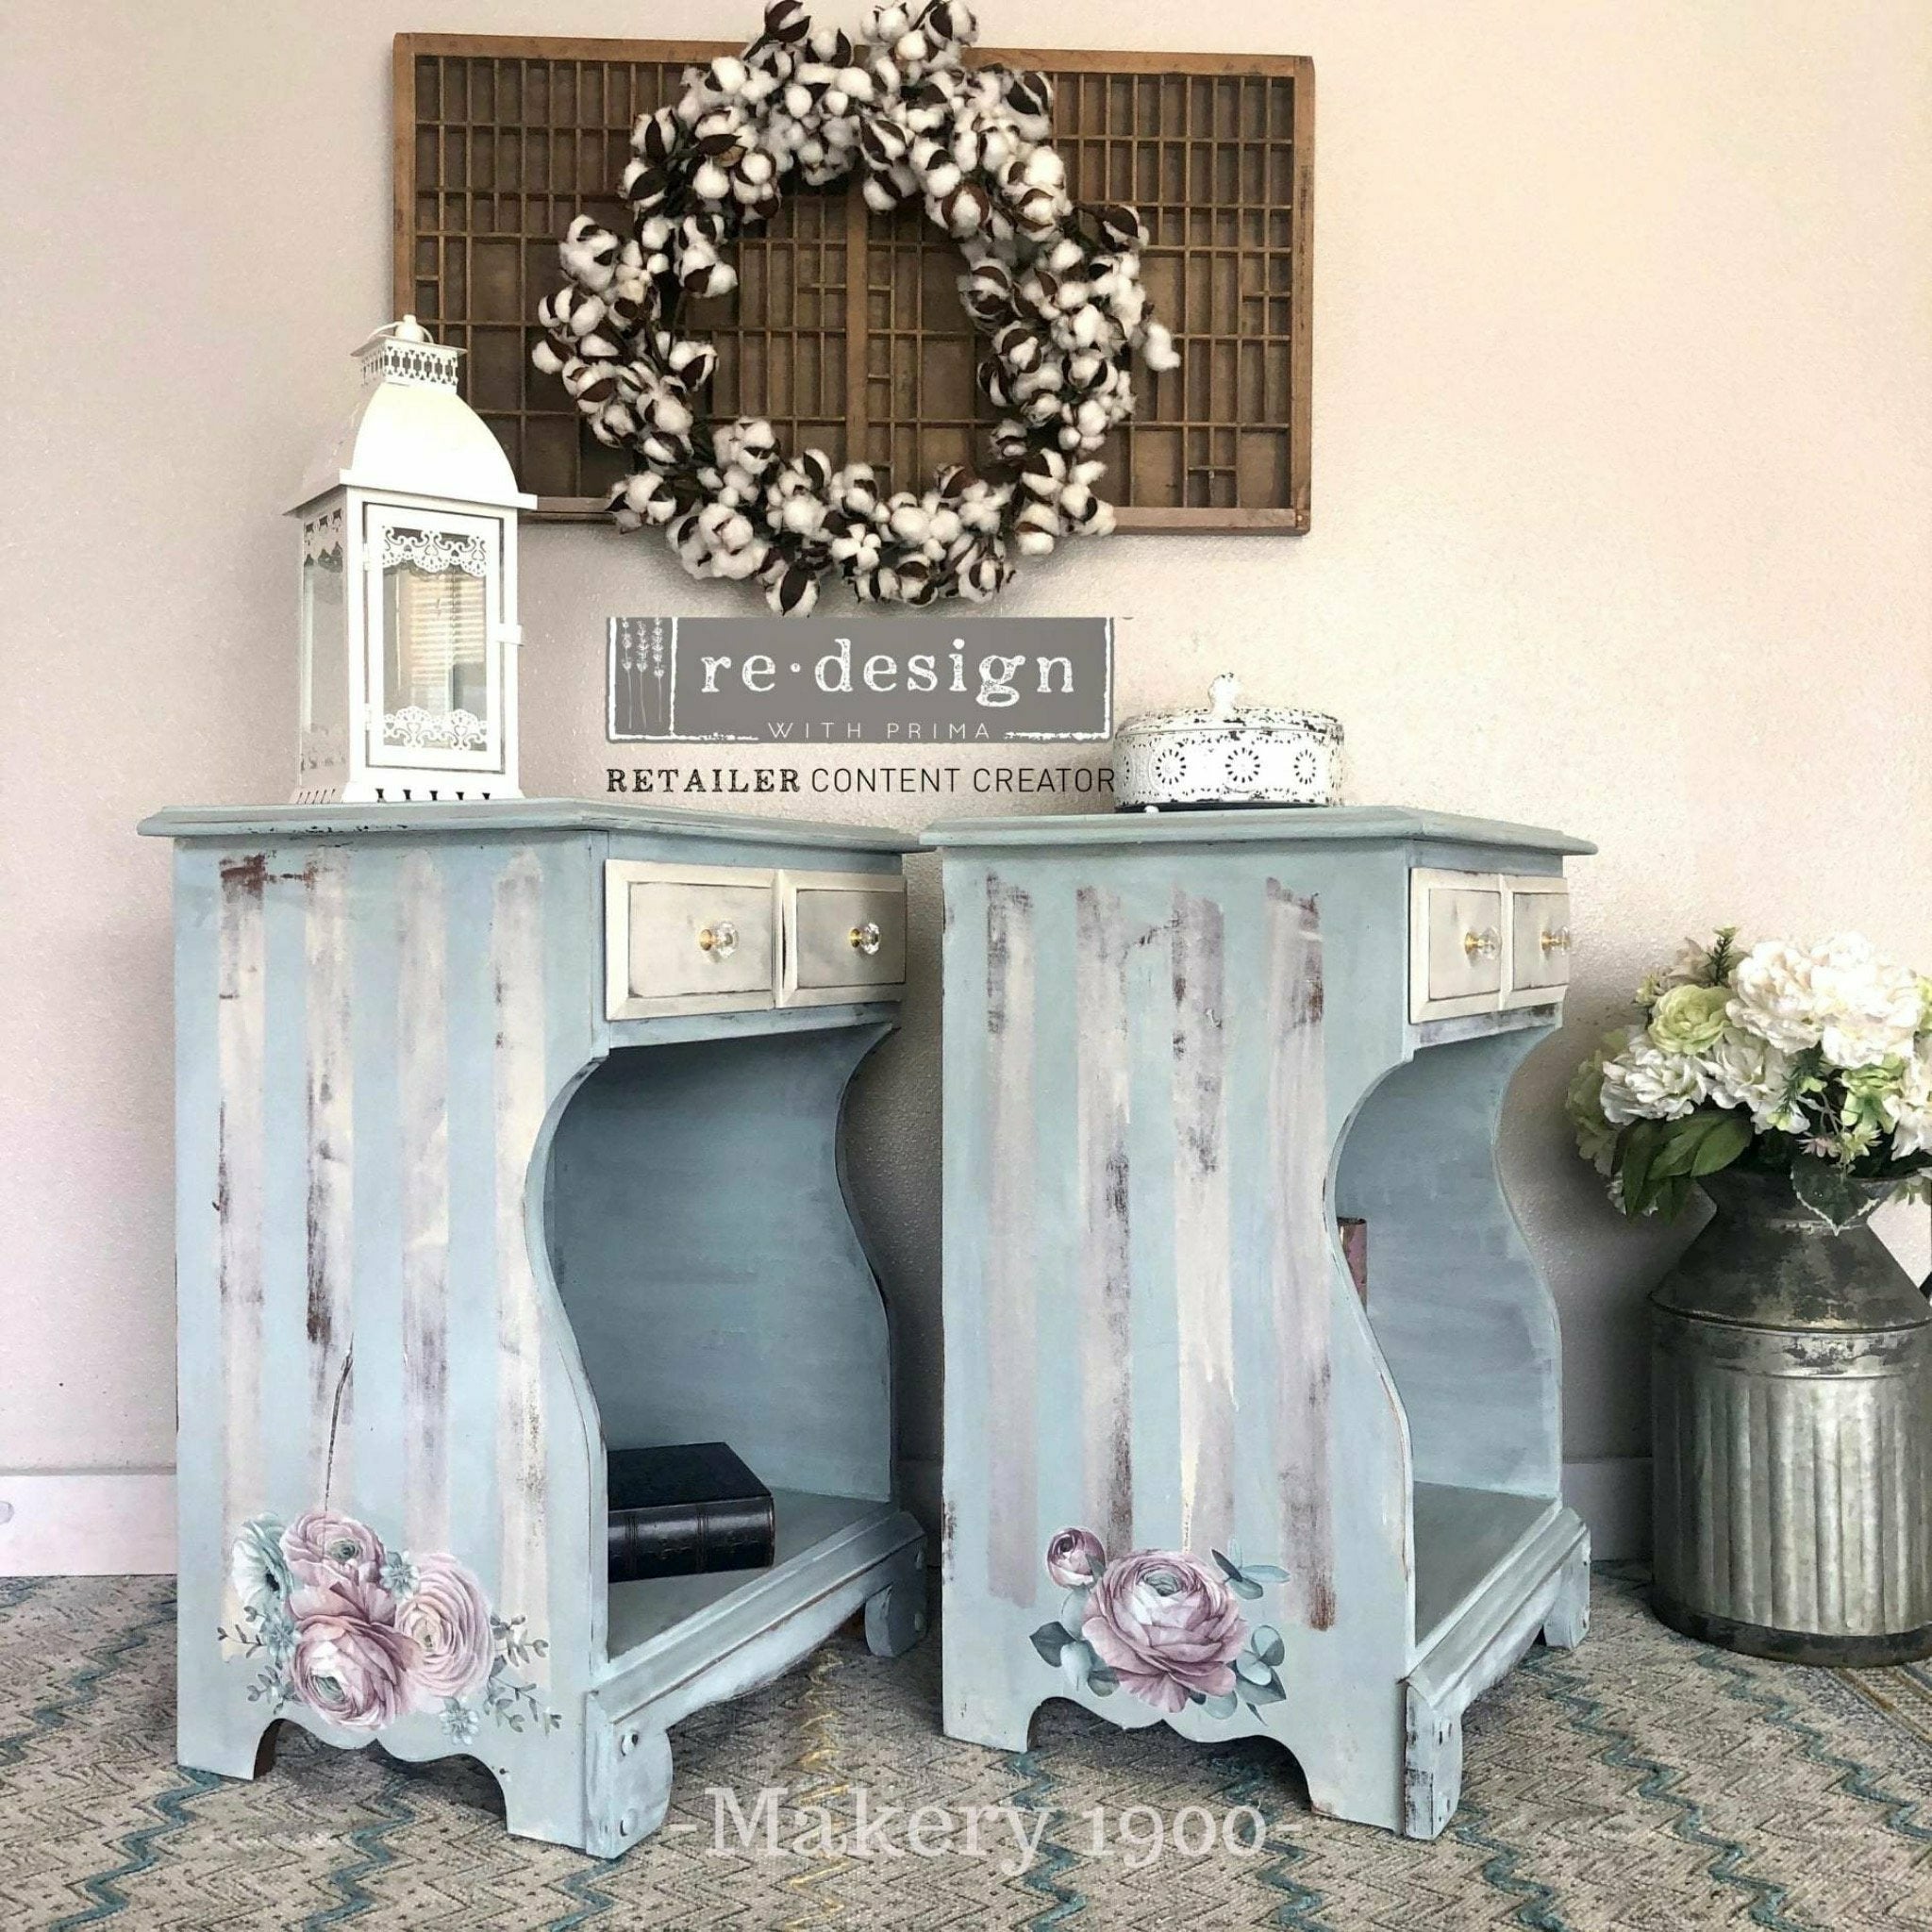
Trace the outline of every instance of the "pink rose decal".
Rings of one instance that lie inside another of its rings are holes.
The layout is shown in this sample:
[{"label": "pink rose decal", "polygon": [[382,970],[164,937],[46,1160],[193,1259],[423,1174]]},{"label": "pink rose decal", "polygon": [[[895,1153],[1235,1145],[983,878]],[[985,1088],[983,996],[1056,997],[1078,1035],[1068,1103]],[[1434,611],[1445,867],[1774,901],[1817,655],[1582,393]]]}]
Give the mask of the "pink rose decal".
[{"label": "pink rose decal", "polygon": [[1087,1588],[1099,1577],[1106,1564],[1105,1551],[1098,1538],[1090,1531],[1075,1526],[1059,1530],[1051,1540],[1046,1550],[1046,1567],[1052,1581],[1065,1589]]},{"label": "pink rose decal", "polygon": [[231,1548],[230,1583],[239,1615],[216,1632],[225,1656],[244,1659],[257,1674],[249,1695],[268,1699],[272,1712],[296,1703],[342,1726],[372,1733],[413,1713],[433,1716],[458,1747],[472,1743],[486,1721],[517,1731],[556,1732],[563,1717],[544,1703],[540,1680],[550,1645],[522,1614],[496,1615],[475,1573],[448,1552],[415,1555],[386,1545],[374,1528],[354,1517],[325,1508],[306,1511],[288,1524],[267,1513],[245,1520]]},{"label": "pink rose decal", "polygon": [[465,1566],[446,1555],[432,1555],[416,1559],[417,1584],[397,1608],[396,1627],[414,1645],[415,1657],[410,1673],[410,1688],[418,1708],[434,1710],[446,1699],[461,1699],[480,1689],[489,1677],[494,1644],[487,1599],[474,1575]]},{"label": "pink rose decal", "polygon": [[281,1533],[281,1547],[291,1571],[299,1584],[325,1587],[341,1581],[369,1586],[378,1585],[385,1551],[376,1534],[356,1519],[327,1510],[310,1510],[299,1516]]},{"label": "pink rose decal", "polygon": [[1104,1570],[1090,1597],[1080,1635],[1128,1692],[1170,1714],[1182,1710],[1193,1695],[1205,1699],[1233,1694],[1237,1684],[1234,1661],[1246,1641],[1247,1624],[1225,1580],[1193,1557],[1181,1552],[1140,1551],[1120,1559]]},{"label": "pink rose decal", "polygon": [[289,1671],[293,1692],[331,1721],[351,1728],[376,1729],[393,1721],[409,1704],[409,1675],[419,1657],[416,1643],[394,1625],[394,1602],[389,1592],[374,1583],[342,1580],[298,1590],[290,1603],[294,1621],[294,1645]]}]

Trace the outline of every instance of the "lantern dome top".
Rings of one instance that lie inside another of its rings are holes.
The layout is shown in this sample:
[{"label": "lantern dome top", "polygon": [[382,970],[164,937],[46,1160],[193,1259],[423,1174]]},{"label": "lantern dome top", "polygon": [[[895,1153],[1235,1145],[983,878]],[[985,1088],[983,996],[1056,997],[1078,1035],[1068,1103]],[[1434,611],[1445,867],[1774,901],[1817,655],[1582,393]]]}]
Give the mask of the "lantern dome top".
[{"label": "lantern dome top", "polygon": [[533,508],[536,498],[519,491],[509,461],[496,437],[457,391],[457,371],[462,350],[436,343],[413,314],[377,329],[353,353],[362,375],[362,391],[346,422],[309,467],[291,512],[299,512],[328,492],[341,487],[506,508]]}]

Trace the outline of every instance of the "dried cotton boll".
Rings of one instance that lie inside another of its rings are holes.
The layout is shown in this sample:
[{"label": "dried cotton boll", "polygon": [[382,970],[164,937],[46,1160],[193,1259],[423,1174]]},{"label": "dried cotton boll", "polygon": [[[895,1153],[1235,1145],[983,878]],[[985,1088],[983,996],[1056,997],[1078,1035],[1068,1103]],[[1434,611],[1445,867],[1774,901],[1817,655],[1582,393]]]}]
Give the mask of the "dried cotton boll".
[{"label": "dried cotton boll", "polygon": [[775,458],[777,454],[777,439],[772,425],[767,419],[740,419],[737,460],[748,470],[760,475]]},{"label": "dried cotton boll", "polygon": [[711,202],[718,202],[729,197],[731,191],[730,179],[727,172],[714,160],[707,158],[696,170],[691,180],[691,191],[701,199]]},{"label": "dried cotton boll", "polygon": [[1052,554],[1060,532],[1058,517],[1048,506],[1035,503],[1023,509],[1015,521],[1014,538],[1021,554],[1031,557],[1042,557]]},{"label": "dried cotton boll", "polygon": [[563,359],[548,341],[540,340],[532,346],[531,358],[533,366],[545,375],[555,375],[559,374],[564,366]]},{"label": "dried cotton boll", "polygon": [[764,14],[765,33],[770,39],[782,42],[802,41],[809,29],[809,19],[801,0],[772,0]]},{"label": "dried cotton boll", "polygon": [[959,238],[971,237],[982,230],[991,212],[991,201],[985,190],[976,183],[968,181],[956,187],[932,204],[933,216],[949,233]]},{"label": "dried cotton boll", "polygon": [[1044,500],[1056,499],[1069,481],[1069,467],[1065,458],[1055,451],[1039,451],[1027,459],[1021,476],[1021,484],[1032,496]]},{"label": "dried cotton boll", "polygon": [[805,616],[810,614],[818,600],[818,584],[815,576],[799,565],[791,564],[772,583],[767,592],[768,606],[775,613],[782,616]]},{"label": "dried cotton boll", "polygon": [[583,288],[597,293],[608,286],[622,247],[617,237],[594,223],[588,215],[579,215],[574,218],[559,247],[559,257],[566,273]]},{"label": "dried cotton boll", "polygon": [[635,159],[627,164],[621,180],[621,192],[636,213],[651,213],[662,206],[668,194],[668,180],[661,169],[643,159]]},{"label": "dried cotton boll", "polygon": [[688,434],[694,423],[693,412],[675,395],[660,391],[644,406],[643,416],[651,430],[661,435],[680,437]]},{"label": "dried cotton boll", "polygon": [[721,261],[713,261],[694,272],[687,268],[682,279],[686,292],[694,300],[713,298],[730,293],[738,285],[737,272],[731,265]]},{"label": "dried cotton boll", "polygon": [[708,384],[716,368],[717,351],[709,342],[686,340],[675,342],[664,354],[666,368],[690,391],[696,391]]},{"label": "dried cotton boll", "polygon": [[1012,569],[1002,558],[989,551],[981,551],[965,563],[957,575],[960,593],[969,600],[977,603],[986,603],[997,595],[1010,578]]},{"label": "dried cotton boll", "polygon": [[1168,327],[1158,321],[1150,321],[1146,325],[1141,341],[1141,353],[1147,366],[1157,372],[1172,371],[1179,366],[1180,358]]},{"label": "dried cotton boll", "polygon": [[928,541],[943,550],[957,541],[961,534],[961,519],[956,509],[942,506],[930,510],[928,522]]},{"label": "dried cotton boll", "polygon": [[750,75],[742,59],[727,56],[714,58],[707,72],[707,85],[713,93],[723,96],[731,96],[741,92]]},{"label": "dried cotton boll", "polygon": [[1034,148],[1022,164],[1027,185],[1058,192],[1065,183],[1065,166],[1062,158],[1053,146],[1043,144]]},{"label": "dried cotton boll", "polygon": [[825,507],[813,496],[802,492],[789,497],[784,501],[780,514],[783,526],[795,534],[809,536],[817,535],[824,523]]},{"label": "dried cotton boll", "polygon": [[923,543],[929,533],[931,520],[924,507],[904,492],[893,498],[889,522],[891,532],[903,541],[911,544]]},{"label": "dried cotton boll", "polygon": [[665,107],[653,113],[641,115],[635,125],[631,140],[632,148],[639,157],[661,169],[668,163],[675,150],[680,131],[680,125],[675,108]]},{"label": "dried cotton boll", "polygon": [[1018,233],[1028,238],[1039,239],[1053,232],[1058,222],[1058,206],[1055,195],[1044,189],[1028,188],[1013,202],[1011,217]]},{"label": "dried cotton boll", "polygon": [[901,39],[910,28],[910,17],[903,6],[892,4],[873,7],[867,15],[866,39],[874,45],[890,44]]}]

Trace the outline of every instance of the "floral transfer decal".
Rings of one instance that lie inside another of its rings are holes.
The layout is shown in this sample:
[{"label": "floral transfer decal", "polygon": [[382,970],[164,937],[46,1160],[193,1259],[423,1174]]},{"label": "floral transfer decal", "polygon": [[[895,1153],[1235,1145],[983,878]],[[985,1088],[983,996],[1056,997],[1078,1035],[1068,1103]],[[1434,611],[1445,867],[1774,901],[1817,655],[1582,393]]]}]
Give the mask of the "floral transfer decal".
[{"label": "floral transfer decal", "polygon": [[218,1627],[220,1640],[260,1669],[249,1700],[268,1699],[272,1711],[295,1701],[343,1727],[374,1731],[410,1712],[440,1714],[446,1733],[459,1743],[475,1737],[485,1716],[516,1731],[556,1729],[562,1719],[543,1707],[521,1669],[547,1654],[547,1641],[526,1635],[524,1617],[496,1617],[474,1574],[451,1555],[390,1551],[368,1525],[339,1512],[312,1509],[287,1524],[267,1514],[245,1521],[231,1549],[230,1576],[242,1609],[235,1627]]},{"label": "floral transfer decal", "polygon": [[1286,1654],[1280,1632],[1266,1624],[1251,1629],[1240,1603],[1260,1599],[1264,1584],[1285,1581],[1287,1573],[1277,1565],[1241,1562],[1238,1545],[1229,1556],[1213,1550],[1213,1568],[1184,1552],[1140,1550],[1109,1562],[1098,1538],[1084,1528],[1064,1528],[1051,1539],[1044,1558],[1050,1578],[1068,1592],[1061,1619],[1032,1632],[1031,1642],[1046,1663],[1061,1670],[1070,1687],[1104,1697],[1120,1689],[1170,1716],[1196,1704],[1216,1719],[1233,1716],[1243,1702],[1256,1709],[1286,1698],[1277,1668]]}]

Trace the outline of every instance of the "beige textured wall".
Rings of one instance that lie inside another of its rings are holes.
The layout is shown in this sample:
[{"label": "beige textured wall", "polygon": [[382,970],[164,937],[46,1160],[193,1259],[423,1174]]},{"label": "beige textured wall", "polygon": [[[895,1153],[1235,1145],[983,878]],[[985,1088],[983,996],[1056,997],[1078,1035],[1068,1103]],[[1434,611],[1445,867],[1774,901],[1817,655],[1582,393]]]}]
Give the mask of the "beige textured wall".
[{"label": "beige textured wall", "polygon": [[[1932,11],[1916,0],[1826,8],[1787,0],[1335,0],[1212,10],[1179,0],[986,0],[990,41],[1306,52],[1320,71],[1313,533],[1301,540],[1124,539],[1082,548],[1025,575],[1010,611],[1120,613],[1123,712],[1185,699],[1227,665],[1257,694],[1337,710],[1350,732],[1357,800],[1410,802],[1562,825],[1603,845],[1577,872],[1578,1028],[1534,1056],[1514,1094],[1506,1174],[1563,1306],[1573,1457],[1637,1451],[1644,1437],[1640,1303],[1672,1240],[1620,1225],[1567,1151],[1555,1109],[1571,1057],[1654,949],[1721,917],[1761,929],[1853,925],[1932,966]],[[753,2],[336,0],[332,6],[23,2],[0,53],[0,177],[8,181],[0,556],[0,1469],[163,1464],[172,1455],[167,860],[130,827],[159,803],[275,799],[291,782],[293,718],[291,536],[276,512],[344,391],[347,349],[387,311],[389,36],[398,29],[748,35]],[[589,791],[603,782],[596,664],[603,619],[615,610],[729,608],[731,592],[688,586],[654,551],[597,530],[542,528],[527,538],[525,769],[531,791]],[[907,1450],[936,1451],[938,1102],[929,884],[922,976],[902,1035],[865,1074],[858,1181],[900,1291]]]}]

